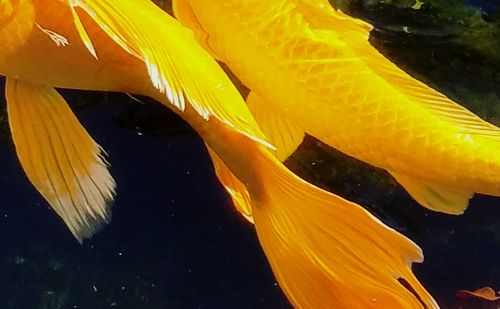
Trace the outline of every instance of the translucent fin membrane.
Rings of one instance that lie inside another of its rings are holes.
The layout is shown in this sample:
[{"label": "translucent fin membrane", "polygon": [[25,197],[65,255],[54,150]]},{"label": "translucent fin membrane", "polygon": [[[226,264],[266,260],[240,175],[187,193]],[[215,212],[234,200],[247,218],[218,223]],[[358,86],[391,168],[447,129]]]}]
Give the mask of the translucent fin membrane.
[{"label": "translucent fin membrane", "polygon": [[115,194],[115,183],[102,156],[102,149],[92,139],[78,121],[62,97],[51,87],[30,84],[7,78],[6,93],[9,121],[18,157],[29,179],[57,213],[64,221],[75,237],[80,241],[93,235],[103,223],[107,222],[110,216],[108,206]]},{"label": "translucent fin membrane", "polygon": [[271,104],[262,100],[256,93],[250,92],[246,102],[248,106],[263,132],[264,132],[276,149],[274,153],[279,160],[283,162],[297,149],[302,142],[305,136],[305,132],[273,109]]},{"label": "translucent fin membrane", "polygon": [[418,281],[411,271],[411,262],[421,262],[423,258],[420,248],[407,238],[386,226],[359,206],[311,185],[292,174],[266,155],[256,159],[262,161],[263,187],[265,191],[259,199],[252,196],[254,221],[262,245],[281,286],[296,308],[439,308],[432,297]]},{"label": "translucent fin membrane", "polygon": [[207,148],[215,168],[216,174],[219,180],[226,190],[232,199],[235,207],[247,220],[253,223],[252,211],[251,204],[250,196],[247,189],[243,183],[239,180],[212,149],[207,145]]},{"label": "translucent fin membrane", "polygon": [[[76,0],[71,4],[82,9],[118,44],[126,51],[144,61],[153,86],[160,92],[166,95],[171,104],[183,112],[188,101],[199,115],[206,119],[212,116],[253,139],[268,146],[272,147],[267,141],[252,117],[238,91],[214,59],[196,41],[192,32],[183,26],[175,19],[154,5],[151,1],[143,0],[132,1],[128,0],[113,1],[105,0]],[[83,28],[78,31],[89,50],[93,54],[93,48]],[[79,19],[75,17],[75,23],[79,29]]]}]

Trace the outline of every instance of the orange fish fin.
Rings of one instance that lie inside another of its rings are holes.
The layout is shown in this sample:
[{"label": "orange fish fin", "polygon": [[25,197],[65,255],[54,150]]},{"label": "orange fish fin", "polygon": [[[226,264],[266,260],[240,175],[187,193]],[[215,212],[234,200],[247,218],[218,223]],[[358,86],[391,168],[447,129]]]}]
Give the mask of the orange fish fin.
[{"label": "orange fish fin", "polygon": [[54,88],[20,81],[7,77],[6,89],[7,107],[10,126],[18,158],[29,179],[35,187],[64,221],[72,233],[80,242],[84,239],[92,236],[100,227],[104,223],[108,222],[110,216],[108,203],[112,201],[115,194],[115,183],[107,168],[107,164],[103,158],[103,152],[99,145],[95,143],[78,121],[65,101]]},{"label": "orange fish fin", "polygon": [[255,140],[272,148],[258,127],[237,90],[228,77],[213,58],[197,42],[192,32],[149,0],[122,0],[118,1],[106,0],[74,0],[75,4],[85,11],[109,36],[114,41],[131,54],[144,61],[153,86],[169,100],[171,104],[181,111],[185,109],[187,102],[204,118],[215,117],[227,125]]},{"label": "orange fish fin", "polygon": [[304,131],[298,128],[289,121],[272,109],[271,104],[266,104],[261,97],[254,92],[250,92],[246,100],[249,108],[261,129],[275,147],[274,153],[279,160],[283,162],[297,149],[302,142],[305,135]]},{"label": "orange fish fin", "polygon": [[297,0],[297,5],[302,15],[305,17],[312,27],[317,28],[330,29],[336,29],[340,28],[344,31],[349,31],[357,33],[368,39],[370,31],[374,28],[372,25],[360,19],[354,18],[345,14],[339,10],[335,10],[331,5],[328,0]]},{"label": "orange fish fin", "polygon": [[[458,127],[461,133],[466,134],[479,135],[500,138],[500,128],[493,125],[483,120],[476,115],[439,92],[412,77],[384,56],[368,42],[369,34],[372,28],[370,24],[358,19],[348,16],[340,11],[336,11],[329,5],[327,0],[298,0],[298,6],[303,15],[312,27],[333,30],[335,34],[327,36],[327,40],[331,43],[339,39],[345,43],[347,47],[353,51],[359,60],[363,61],[372,71],[385,80],[403,95],[429,112],[447,122]],[[354,60],[351,54],[345,58],[345,61]],[[336,60],[340,62],[344,60],[338,57]]]},{"label": "orange fish fin", "polygon": [[[255,161],[261,174],[261,191],[252,193],[254,222],[260,241],[280,285],[294,306],[298,308],[422,308],[439,308],[432,297],[418,281],[411,270],[412,262],[422,262],[423,258],[421,250],[415,243],[385,225],[360,206],[316,187],[299,178],[287,170],[270,154],[255,157]],[[411,290],[404,286],[410,286]]]},{"label": "orange fish fin", "polygon": [[385,80],[402,94],[418,105],[442,120],[457,127],[461,133],[466,134],[485,136],[496,138],[500,138],[500,128],[497,127],[485,121],[464,107],[454,102],[443,94],[414,78],[398,67],[370,45],[368,41],[354,36],[345,35],[343,38],[350,43],[348,45],[370,68],[370,69]]},{"label": "orange fish fin", "polygon": [[427,182],[404,175],[390,171],[391,175],[395,178],[418,203],[434,211],[457,215],[463,214],[467,207],[470,199],[473,195],[473,192],[440,184],[428,183]]},{"label": "orange fish fin", "polygon": [[206,32],[193,11],[191,6],[188,1],[182,0],[173,0],[172,3],[173,11],[176,18],[185,26],[191,29],[194,33],[199,44],[205,48],[212,56],[216,60],[220,61],[219,57],[216,54],[210,46],[208,42],[209,34]]},{"label": "orange fish fin", "polygon": [[219,180],[229,194],[233,201],[235,208],[249,221],[253,223],[252,211],[251,204],[250,196],[245,186],[229,169],[216,153],[207,145],[207,148],[213,163],[216,173]]},{"label": "orange fish fin", "polygon": [[94,47],[92,42],[81,21],[73,6],[70,6],[71,11],[75,26],[77,30],[80,37],[80,38],[87,49],[94,58],[98,59],[97,54]]}]

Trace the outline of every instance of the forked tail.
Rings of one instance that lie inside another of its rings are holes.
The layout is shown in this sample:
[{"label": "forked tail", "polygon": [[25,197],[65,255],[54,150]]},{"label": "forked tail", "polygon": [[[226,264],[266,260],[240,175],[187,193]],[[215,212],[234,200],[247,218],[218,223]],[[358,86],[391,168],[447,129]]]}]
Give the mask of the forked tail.
[{"label": "forked tail", "polygon": [[262,177],[261,192],[252,197],[252,213],[259,239],[280,284],[295,308],[438,308],[437,303],[419,282],[411,271],[412,262],[421,262],[423,258],[421,249],[410,240],[385,225],[358,205],[320,189],[304,181],[290,172],[268,152],[264,150],[258,160]]}]

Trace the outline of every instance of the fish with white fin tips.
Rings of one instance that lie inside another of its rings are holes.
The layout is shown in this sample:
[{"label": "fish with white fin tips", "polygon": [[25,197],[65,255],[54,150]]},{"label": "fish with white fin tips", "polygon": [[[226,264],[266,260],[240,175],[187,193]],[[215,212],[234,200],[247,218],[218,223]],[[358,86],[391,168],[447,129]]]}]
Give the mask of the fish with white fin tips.
[{"label": "fish with white fin tips", "polygon": [[[100,156],[99,148],[80,125],[54,87],[95,90],[118,91],[152,97],[175,111],[197,131],[209,147],[219,178],[228,189],[239,209],[254,221],[258,236],[280,284],[294,306],[314,308],[323,307],[364,308],[375,303],[381,308],[404,308],[437,307],[435,302],[411,271],[411,263],[423,261],[421,249],[408,239],[385,225],[359,206],[305,182],[286,169],[269,150],[273,148],[257,125],[240,94],[210,54],[198,45],[191,31],[147,0],[72,0],[2,0],[0,7],[0,74],[7,76],[6,94],[9,120],[18,156],[27,176],[60,216],[79,240],[90,236],[107,217],[106,201],[111,200],[114,184]],[[406,288],[401,280],[407,282],[411,289]]]}]

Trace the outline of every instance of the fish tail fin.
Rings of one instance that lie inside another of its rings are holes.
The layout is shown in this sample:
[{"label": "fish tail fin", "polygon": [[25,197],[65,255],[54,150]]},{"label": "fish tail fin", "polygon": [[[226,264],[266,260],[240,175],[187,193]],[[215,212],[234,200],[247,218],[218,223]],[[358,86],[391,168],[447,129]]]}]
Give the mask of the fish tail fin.
[{"label": "fish tail fin", "polygon": [[304,308],[438,308],[437,303],[419,282],[411,271],[411,263],[423,261],[421,249],[409,239],[385,225],[358,205],[316,187],[304,181],[290,172],[265,149],[262,156],[256,158],[261,174],[261,189],[265,192],[257,191],[251,195],[253,205],[252,212],[259,239],[274,272],[281,286],[295,307]]}]

